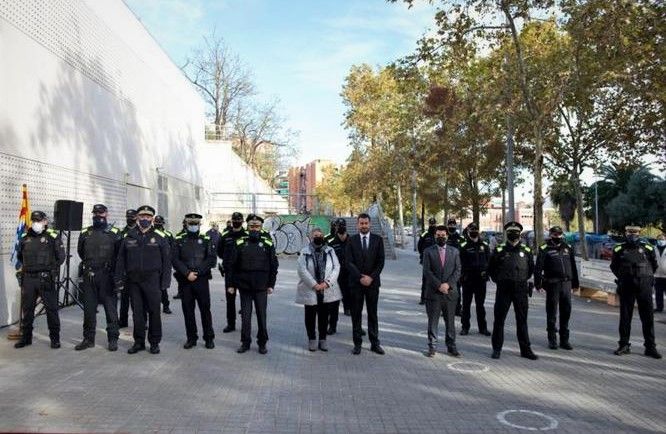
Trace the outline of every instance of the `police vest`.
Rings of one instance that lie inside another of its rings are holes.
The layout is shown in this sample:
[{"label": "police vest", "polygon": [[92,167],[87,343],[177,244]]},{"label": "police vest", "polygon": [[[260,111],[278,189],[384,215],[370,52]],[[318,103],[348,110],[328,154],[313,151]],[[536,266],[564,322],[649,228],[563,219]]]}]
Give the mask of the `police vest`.
[{"label": "police vest", "polygon": [[653,276],[653,270],[647,255],[647,250],[653,250],[652,246],[643,243],[639,243],[635,245],[630,245],[622,243],[614,248],[614,252],[619,255],[619,261],[620,265],[618,275],[621,280],[625,280],[635,278],[647,278]]},{"label": "police vest", "polygon": [[488,244],[480,240],[476,242],[471,240],[466,240],[461,243],[459,248],[460,250],[461,264],[463,271],[470,272],[481,272],[486,271],[488,264],[489,253],[489,248]]},{"label": "police vest", "polygon": [[134,280],[143,278],[143,273],[151,273],[162,272],[163,262],[161,247],[166,243],[168,247],[168,241],[164,238],[166,234],[159,230],[155,229],[147,232],[144,234],[139,231],[132,231],[126,235],[123,242],[125,246],[126,255],[125,260],[127,275]]},{"label": "police vest", "polygon": [[262,236],[258,242],[253,242],[249,240],[249,237],[240,238],[237,242],[238,253],[240,257],[239,260],[239,267],[241,271],[246,272],[261,271],[266,272],[270,271],[269,249],[273,242]]},{"label": "police vest", "polygon": [[497,255],[497,268],[495,281],[525,282],[529,277],[529,261],[531,253],[531,249],[523,244],[512,246],[507,244],[497,247],[495,255]]},{"label": "police vest", "polygon": [[57,233],[49,228],[40,235],[23,233],[22,238],[22,270],[28,272],[37,272],[50,271],[56,266],[55,243],[57,237]]},{"label": "police vest", "polygon": [[570,246],[563,242],[558,246],[547,243],[540,246],[540,254],[542,255],[543,263],[543,271],[545,279],[560,279],[569,280],[573,278],[573,273],[571,263],[571,256],[572,252]]},{"label": "police vest", "polygon": [[208,251],[210,243],[210,237],[207,235],[199,234],[196,236],[192,236],[184,234],[177,235],[175,240],[179,247],[179,259],[184,262],[190,271],[198,271],[202,269],[204,261],[208,255]]},{"label": "police vest", "polygon": [[98,230],[88,227],[81,232],[81,237],[84,237],[84,256],[83,261],[86,266],[93,268],[107,267],[110,268],[115,260],[115,246],[117,241],[117,237],[120,231],[114,227],[107,230]]}]

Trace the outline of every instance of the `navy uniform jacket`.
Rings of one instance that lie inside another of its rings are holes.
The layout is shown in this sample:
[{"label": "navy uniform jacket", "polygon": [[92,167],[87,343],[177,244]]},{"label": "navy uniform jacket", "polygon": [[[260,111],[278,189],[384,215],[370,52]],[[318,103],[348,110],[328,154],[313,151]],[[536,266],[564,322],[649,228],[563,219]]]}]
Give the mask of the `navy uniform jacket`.
[{"label": "navy uniform jacket", "polygon": [[31,228],[26,233],[22,234],[18,248],[17,259],[22,265],[21,271],[26,272],[56,272],[66,259],[66,255],[62,241],[57,232],[51,229],[46,229],[40,234],[35,233]]},{"label": "navy uniform jacket", "polygon": [[171,264],[170,247],[165,233],[151,227],[147,232],[143,233],[137,228],[133,228],[126,234],[121,243],[116,264],[115,280],[118,284],[126,281],[143,282],[151,275],[159,275],[160,289],[165,289],[169,287],[171,278]]},{"label": "navy uniform jacket", "polygon": [[214,250],[214,244],[209,236],[197,232],[195,233],[181,233],[176,236],[172,251],[173,259],[173,266],[178,274],[184,282],[189,272],[197,272],[199,277],[211,278],[210,270],[215,266],[217,259]]},{"label": "navy uniform jacket", "polygon": [[248,291],[264,291],[275,286],[279,265],[274,246],[270,235],[263,232],[256,241],[251,240],[249,235],[245,235],[238,239],[233,247],[225,255],[224,265],[226,286]]}]

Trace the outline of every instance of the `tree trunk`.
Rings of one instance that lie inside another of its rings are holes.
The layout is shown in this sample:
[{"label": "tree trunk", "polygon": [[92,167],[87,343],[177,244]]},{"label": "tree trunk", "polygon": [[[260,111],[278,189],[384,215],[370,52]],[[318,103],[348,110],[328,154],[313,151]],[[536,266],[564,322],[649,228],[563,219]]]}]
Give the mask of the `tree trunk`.
[{"label": "tree trunk", "polygon": [[578,227],[578,231],[580,242],[580,252],[583,260],[589,260],[585,238],[585,217],[583,207],[583,198],[582,189],[579,172],[577,164],[574,164],[572,176],[577,204]]},{"label": "tree trunk", "polygon": [[565,230],[565,232],[570,232],[570,222],[572,221],[568,220],[564,220]]},{"label": "tree trunk", "polygon": [[421,230],[424,231],[425,231],[425,219],[424,221],[425,215],[425,205],[424,201],[422,201],[421,206],[421,218],[420,216]]},{"label": "tree trunk", "polygon": [[[476,224],[480,224],[480,196],[478,186],[478,181],[474,180],[472,184],[473,188],[473,192],[472,197],[473,197],[472,208],[472,219]],[[462,225],[462,218],[461,223]]]},{"label": "tree trunk", "polygon": [[507,223],[506,220],[506,211],[507,213],[506,206],[506,190],[504,187],[502,190],[502,213],[501,226],[502,226],[499,232],[503,232],[504,225]]},{"label": "tree trunk", "polygon": [[399,182],[397,185],[397,190],[398,212],[398,227],[401,240],[404,246],[404,239],[403,241],[404,233],[404,216],[403,201],[402,197],[401,186]]},{"label": "tree trunk", "polygon": [[540,246],[543,242],[543,204],[542,189],[543,167],[543,140],[540,122],[535,122],[534,132],[535,134],[535,148],[534,171],[534,187],[533,196],[535,243],[536,246]]}]

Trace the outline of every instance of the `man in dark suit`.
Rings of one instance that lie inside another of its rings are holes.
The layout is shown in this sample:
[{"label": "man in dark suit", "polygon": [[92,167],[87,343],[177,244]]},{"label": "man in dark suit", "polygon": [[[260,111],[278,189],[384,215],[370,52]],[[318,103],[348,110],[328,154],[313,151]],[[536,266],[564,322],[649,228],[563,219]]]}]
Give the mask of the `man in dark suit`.
[{"label": "man in dark suit", "polygon": [[370,233],[370,218],[369,214],[361,213],[357,218],[357,224],[359,233],[351,237],[346,247],[346,259],[349,278],[352,306],[351,310],[352,318],[354,348],[352,353],[356,355],[361,354],[362,336],[362,314],[364,301],[367,305],[368,326],[368,333],[371,344],[371,351],[381,355],[385,353],[380,344],[378,336],[378,323],[377,310],[380,281],[380,274],[384,266],[385,258],[383,240],[379,235]]},{"label": "man in dark suit", "polygon": [[436,244],[425,249],[423,253],[423,279],[425,283],[425,293],[426,309],[428,316],[428,343],[429,347],[428,356],[433,357],[436,353],[438,337],[438,327],[440,314],[444,316],[446,328],[446,336],[445,340],[449,354],[455,357],[460,356],[455,343],[455,311],[459,293],[457,287],[461,272],[461,263],[458,249],[447,244],[448,232],[446,226],[441,225],[436,228],[435,238]]}]

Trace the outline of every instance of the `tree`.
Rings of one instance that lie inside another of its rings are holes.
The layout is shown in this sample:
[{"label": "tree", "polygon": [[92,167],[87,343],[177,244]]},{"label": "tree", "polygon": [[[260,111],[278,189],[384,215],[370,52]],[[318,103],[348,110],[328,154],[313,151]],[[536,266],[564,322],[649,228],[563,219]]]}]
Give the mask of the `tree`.
[{"label": "tree", "polygon": [[[547,118],[534,94],[534,86],[540,84],[530,74],[527,68],[523,45],[519,33],[519,28],[530,20],[536,14],[548,13],[554,5],[554,0],[439,0],[435,20],[438,28],[435,36],[426,36],[421,40],[417,59],[430,60],[434,55],[451,58],[450,62],[466,62],[475,56],[479,48],[494,47],[502,44],[508,37],[513,51],[511,59],[516,73],[516,78],[524,106],[529,118],[532,129],[534,189],[534,224],[537,244],[543,240],[543,199],[542,190],[544,137]],[[411,6],[415,0],[402,0]],[[394,3],[400,0],[387,0]]]},{"label": "tree", "polygon": [[564,223],[565,227],[565,231],[570,232],[570,224],[574,217],[577,206],[577,199],[570,179],[566,177],[562,177],[550,186],[550,197],[552,202],[558,209],[559,217]]},{"label": "tree", "polygon": [[223,39],[213,30],[209,35],[204,37],[202,46],[194,51],[192,56],[188,58],[182,69],[188,79],[192,82],[209,106],[209,114],[215,126],[215,139],[225,138],[229,132],[227,128],[230,124],[239,104],[256,93],[249,71],[240,60],[226,45]]}]

